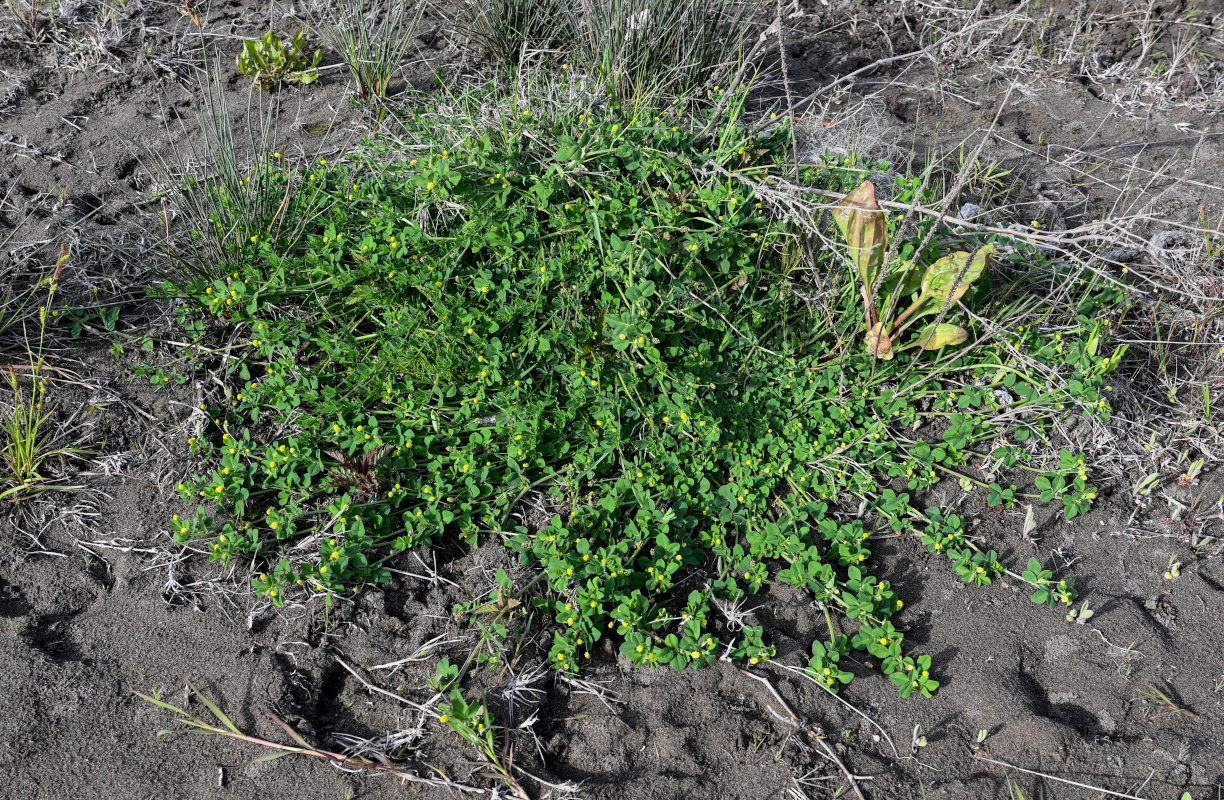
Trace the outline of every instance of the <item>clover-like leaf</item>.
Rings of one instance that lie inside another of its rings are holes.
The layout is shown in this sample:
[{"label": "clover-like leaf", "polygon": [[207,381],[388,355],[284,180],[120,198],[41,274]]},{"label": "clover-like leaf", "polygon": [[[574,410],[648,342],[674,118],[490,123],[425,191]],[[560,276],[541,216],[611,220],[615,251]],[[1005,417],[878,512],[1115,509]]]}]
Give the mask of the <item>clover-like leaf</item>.
[{"label": "clover-like leaf", "polygon": [[968,331],[956,325],[945,323],[927,325],[920,331],[917,342],[920,347],[925,350],[937,350],[945,346],[953,346],[961,344],[968,339]]}]

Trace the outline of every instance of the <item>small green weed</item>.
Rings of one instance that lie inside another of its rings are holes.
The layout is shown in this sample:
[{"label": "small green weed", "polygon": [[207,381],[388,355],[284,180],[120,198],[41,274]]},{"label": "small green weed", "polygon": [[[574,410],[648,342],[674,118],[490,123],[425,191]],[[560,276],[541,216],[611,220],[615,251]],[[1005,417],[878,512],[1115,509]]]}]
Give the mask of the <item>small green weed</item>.
[{"label": "small green weed", "polygon": [[428,680],[428,686],[437,692],[442,693],[459,680],[460,676],[459,666],[451,665],[448,658],[442,657],[436,666],[436,674]]},{"label": "small green weed", "polygon": [[460,689],[455,687],[450,694],[450,703],[441,705],[439,721],[447,725],[456,733],[475,747],[515,797],[527,797],[514,777],[509,764],[499,751],[496,741],[493,715],[486,704],[482,702],[470,704],[466,701]]},{"label": "small green weed", "polygon": [[453,616],[460,625],[470,625],[476,627],[481,635],[478,643],[459,672],[464,675],[472,663],[495,668],[505,666],[502,654],[509,641],[519,641],[524,638],[531,623],[530,616],[521,628],[515,618],[523,605],[517,596],[522,590],[515,592],[511,581],[505,570],[498,569],[495,580],[496,588],[492,597],[486,601],[476,600],[469,603],[457,603],[453,609]]},{"label": "small green weed", "polygon": [[[63,251],[53,274],[39,285],[47,287],[45,300],[38,310],[38,332],[35,340],[26,329],[24,338],[28,363],[20,365],[9,364],[5,369],[11,394],[11,409],[0,407],[0,455],[7,473],[0,477],[0,500],[17,501],[44,491],[76,489],[80,486],[51,485],[43,472],[44,465],[49,459],[75,456],[85,452],[77,447],[58,445],[56,433],[50,430],[48,424],[54,412],[46,407],[48,388],[47,367],[44,357],[47,327],[62,268],[69,256]],[[30,382],[27,389],[23,378]],[[22,320],[23,330],[27,323]]]},{"label": "small green weed", "polygon": [[312,56],[308,55],[303,30],[299,31],[287,42],[270,30],[259,39],[244,41],[242,50],[235,60],[240,73],[252,78],[261,89],[267,89],[280,82],[311,84],[320,76],[316,68],[321,59],[321,51],[316,50]]},{"label": "small green weed", "polygon": [[[725,655],[756,664],[775,655],[761,627],[725,625],[712,613],[784,581],[825,603],[830,638],[814,643],[809,671],[833,691],[852,679],[839,660],[852,649],[869,652],[904,696],[936,690],[929,656],[905,651],[901,597],[870,569],[873,533],[907,533],[949,560],[960,578],[981,587],[1006,574],[1031,586],[1036,603],[1070,606],[1076,590],[1034,561],[1019,575],[973,537],[964,518],[918,500],[946,476],[979,486],[962,471],[975,458],[1034,477],[1040,496],[1075,517],[1095,499],[1082,455],[1050,446],[1054,423],[1075,413],[1108,420],[1105,379],[1123,349],[1104,355],[1106,333],[1092,315],[1120,297],[1090,282],[1065,322],[1016,329],[1007,338],[884,360],[854,343],[875,297],[853,287],[862,273],[830,248],[804,261],[799,228],[756,189],[790,173],[786,126],[760,136],[739,122],[742,98],[726,98],[726,119],[637,104],[592,106],[578,96],[532,101],[485,86],[461,96],[455,108],[406,116],[403,141],[377,142],[337,164],[270,161],[271,180],[314,188],[288,197],[286,216],[309,220],[293,239],[269,230],[216,270],[178,282],[197,318],[208,315],[241,332],[248,345],[227,363],[227,397],[206,407],[209,422],[191,445],[207,470],[177,488],[195,511],[171,523],[176,539],[206,539],[215,560],[266,563],[253,586],[274,601],[332,595],[389,579],[388,562],[406,549],[446,541],[500,540],[538,573],[545,590],[536,597],[500,579],[494,597],[455,610],[487,628],[491,654],[506,635],[507,610],[521,602],[553,622],[551,666],[575,673],[606,636],[635,664],[699,668]],[[990,261],[1006,289],[962,291],[970,267],[984,275],[994,236],[969,237],[944,229],[922,253],[908,240],[897,250],[915,273],[946,281],[924,293],[943,311],[954,294],[1000,325],[1019,308],[1013,294],[1036,274],[1048,286],[1078,286],[1081,275],[1045,265],[1034,251]],[[813,190],[848,192],[881,165],[829,155],[801,176]],[[829,309],[804,299],[812,274],[830,276],[840,286]],[[548,523],[529,527],[517,511],[528,494],[551,508]],[[1000,505],[1039,496],[994,486]],[[954,270],[940,265],[939,250],[956,250]],[[439,674],[439,691],[457,678]]]},{"label": "small green weed", "polygon": [[1197,721],[1202,720],[1200,716],[1183,707],[1165,692],[1151,683],[1137,692],[1149,703],[1164,710],[1153,714],[1152,719],[1168,713],[1174,715],[1183,714]]}]

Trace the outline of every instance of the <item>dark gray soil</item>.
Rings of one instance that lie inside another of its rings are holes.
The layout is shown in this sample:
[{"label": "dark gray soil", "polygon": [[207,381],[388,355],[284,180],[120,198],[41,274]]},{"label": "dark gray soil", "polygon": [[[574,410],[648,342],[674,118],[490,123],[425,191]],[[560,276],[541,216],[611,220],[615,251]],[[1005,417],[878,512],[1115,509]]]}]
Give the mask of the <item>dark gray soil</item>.
[{"label": "dark gray soil", "polygon": [[[191,140],[200,32],[174,5],[132,0],[106,25],[101,3],[74,6],[59,30],[32,44],[6,29],[0,48],[0,238],[17,229],[0,258],[52,265],[61,240],[75,248],[63,288],[70,296],[124,304],[116,329],[127,352],[111,353],[116,335],[92,326],[49,356],[64,373],[53,397],[61,420],[77,414],[80,443],[98,455],[63,469],[82,489],[3,509],[0,527],[0,796],[15,798],[304,798],[451,797],[457,792],[348,773],[304,756],[245,766],[259,749],[217,737],[157,736],[170,719],[131,690],[183,704],[185,674],[251,734],[286,742],[264,707],[328,749],[421,724],[413,708],[367,690],[338,660],[381,687],[422,703],[438,656],[462,663],[477,637],[451,620],[452,605],[489,592],[498,567],[529,580],[499,544],[407,554],[392,584],[362,590],[325,614],[322,605],[278,611],[250,595],[244,573],[227,574],[169,543],[164,521],[179,508],[171,488],[191,467],[185,439],[207,378],[156,390],[131,370],[175,356],[169,346],[146,353],[130,343],[132,335],[174,339],[173,317],[136,282],[142,265],[126,259],[159,224],[138,146],[165,152],[167,139]],[[880,541],[873,548],[908,609],[897,618],[944,684],[934,698],[899,700],[891,684],[861,659],[850,667],[858,677],[841,695],[860,715],[778,664],[760,670],[807,728],[821,730],[868,798],[1007,798],[1009,778],[1029,797],[1094,798],[1102,793],[1068,781],[1141,798],[1217,798],[1224,789],[1224,521],[1218,426],[1176,402],[1150,407],[1151,351],[1137,342],[1118,382],[1117,448],[1100,448],[1105,495],[1091,513],[1068,524],[1054,508],[1036,507],[1037,531],[1022,537],[1024,509],[996,512],[976,493],[958,497],[983,539],[1016,566],[1035,556],[1059,566],[1097,613],[1083,626],[1030,602],[1021,586],[968,587],[910,536]],[[992,129],[982,159],[1010,167],[1008,203],[1071,227],[1105,216],[1147,215],[1144,236],[1224,209],[1224,138],[1198,138],[1219,129],[1219,71],[1149,75],[1155,54],[1194,34],[1199,49],[1222,57],[1220,4],[1148,4],[1058,2],[1021,5],[1016,25],[986,25],[922,58],[870,70],[805,110],[815,149],[851,145],[888,154],[900,170],[955,152],[959,143]],[[469,695],[485,694],[514,746],[514,763],[570,792],[522,778],[532,796],[622,799],[852,797],[839,770],[792,725],[768,690],[727,662],[701,672],[631,671],[606,640],[582,678],[600,685],[603,698],[545,674],[511,702],[509,673],[478,670]],[[889,55],[930,45],[917,34],[934,17],[952,33],[1012,9],[1004,3],[962,12],[926,4],[829,2],[786,7],[788,78],[796,97]],[[308,153],[337,148],[363,130],[343,69],[332,67],[316,85],[281,91],[285,145]],[[235,118],[247,113],[247,83],[231,66],[240,41],[274,26],[292,33],[291,6],[230,0],[205,8],[206,32],[226,67]],[[777,586],[752,601],[783,665],[802,666],[825,618],[806,598]],[[471,748],[435,721],[427,721],[405,768],[489,790],[497,785]],[[429,17],[406,81],[428,91],[435,66],[456,74],[461,55],[441,18]],[[552,634],[536,625],[509,661],[519,677],[539,667]],[[1192,370],[1219,354],[1218,344],[1174,352]],[[441,643],[427,657],[391,671],[370,669],[411,656],[436,636]],[[1179,485],[1185,452],[1207,458],[1202,474]],[[1159,490],[1140,497],[1131,487],[1150,472],[1165,476]],[[1140,694],[1154,685],[1184,711],[1161,708]],[[1206,282],[1173,286],[1199,296],[1224,297]],[[1127,447],[1157,433],[1161,456]],[[919,724],[927,746],[910,745]]]}]

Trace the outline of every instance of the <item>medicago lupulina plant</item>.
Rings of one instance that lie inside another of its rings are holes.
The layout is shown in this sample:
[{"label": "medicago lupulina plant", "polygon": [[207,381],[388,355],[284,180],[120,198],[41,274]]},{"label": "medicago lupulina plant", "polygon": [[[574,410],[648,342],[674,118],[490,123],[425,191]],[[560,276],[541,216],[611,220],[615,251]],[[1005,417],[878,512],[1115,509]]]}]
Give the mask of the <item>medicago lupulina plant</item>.
[{"label": "medicago lupulina plant", "polygon": [[[443,114],[410,116],[402,143],[378,143],[335,164],[272,162],[290,185],[333,201],[294,245],[257,234],[219,277],[181,279],[185,322],[205,314],[244,334],[249,345],[227,364],[227,399],[207,407],[208,423],[191,445],[207,470],[178,489],[195,510],[171,522],[177,539],[204,539],[216,560],[265,563],[253,586],[276,603],[386,581],[399,552],[446,541],[500,542],[540,574],[537,593],[519,599],[555,623],[549,661],[556,670],[577,671],[608,637],[633,664],[698,668],[724,656],[756,663],[775,654],[762,627],[715,616],[780,582],[799,587],[824,604],[830,637],[815,644],[810,669],[832,690],[851,679],[838,661],[852,649],[869,652],[904,695],[935,690],[928,657],[906,651],[901,598],[871,567],[874,533],[905,532],[978,586],[1008,575],[1031,586],[1035,602],[1066,606],[1076,591],[1037,564],[1016,575],[972,534],[970,520],[916,500],[945,478],[972,480],[963,470],[972,458],[1049,479],[1046,495],[1074,515],[1096,496],[1078,454],[1055,455],[1048,438],[1056,419],[1074,413],[1106,419],[1104,333],[1089,306],[1117,301],[1089,278],[1065,324],[970,348],[889,360],[844,346],[844,319],[861,317],[860,296],[845,292],[831,315],[803,300],[811,266],[802,262],[796,228],[753,189],[787,173],[788,128],[757,135],[735,117],[715,123],[662,109],[523,102],[488,91]],[[831,156],[802,174],[812,188],[845,193],[882,165]],[[528,525],[517,511],[528,495],[552,510],[547,524]],[[981,287],[972,300],[985,315],[1011,308]],[[820,251],[814,268],[831,274],[844,269],[839,253]],[[1051,269],[1043,279],[1078,286],[1080,275]],[[971,253],[989,252],[990,239],[959,239]],[[956,234],[945,230],[936,242],[950,247]]]}]

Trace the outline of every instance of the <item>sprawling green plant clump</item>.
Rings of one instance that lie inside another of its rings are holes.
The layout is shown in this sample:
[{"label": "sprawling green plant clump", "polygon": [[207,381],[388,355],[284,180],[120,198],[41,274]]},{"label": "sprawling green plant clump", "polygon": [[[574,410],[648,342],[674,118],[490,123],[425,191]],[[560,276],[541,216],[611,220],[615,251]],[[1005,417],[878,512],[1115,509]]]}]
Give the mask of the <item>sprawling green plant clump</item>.
[{"label": "sprawling green plant clump", "polygon": [[[975,457],[1036,475],[1045,500],[1060,500],[1070,518],[1094,499],[1082,458],[1067,451],[1047,458],[1049,419],[1072,412],[1107,416],[1101,330],[1089,320],[997,341],[879,360],[861,346],[863,303],[843,254],[818,250],[814,264],[801,258],[799,230],[753,190],[788,172],[788,131],[756,136],[733,118],[715,125],[645,108],[539,106],[484,99],[480,123],[424,116],[409,121],[407,142],[385,143],[337,164],[272,162],[279,194],[292,198],[213,278],[185,277],[180,291],[250,336],[232,364],[228,404],[208,409],[212,425],[192,444],[210,471],[178,488],[197,511],[172,523],[178,539],[206,538],[216,559],[265,562],[254,586],[276,602],[305,593],[331,593],[389,579],[388,561],[407,548],[461,537],[472,545],[496,537],[547,577],[543,606],[557,623],[550,658],[555,668],[576,671],[606,635],[636,664],[701,667],[724,654],[754,662],[774,655],[760,628],[724,624],[714,607],[735,618],[738,602],[780,580],[802,588],[846,619],[815,645],[810,669],[831,689],[851,679],[836,663],[851,647],[871,652],[904,695],[936,689],[928,657],[907,652],[893,619],[904,607],[886,579],[870,573],[873,532],[913,533],[968,581],[984,585],[1008,572],[993,550],[979,548],[962,517],[916,499]],[[878,165],[830,157],[803,174],[809,186],[846,192]],[[1034,561],[1022,576],[1042,604],[1069,604],[1076,592]],[[996,299],[983,278],[962,300],[981,314],[998,318],[1021,301]],[[547,524],[527,525],[516,511],[534,493],[549,510]],[[275,233],[285,217],[314,220],[287,246]],[[990,487],[995,505],[1016,503],[1017,488]],[[939,238],[937,246],[974,251],[987,242]],[[831,273],[836,292],[814,298],[812,282]],[[941,251],[915,253],[912,244],[901,256],[930,263]],[[320,215],[318,197],[334,201]]]}]

